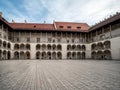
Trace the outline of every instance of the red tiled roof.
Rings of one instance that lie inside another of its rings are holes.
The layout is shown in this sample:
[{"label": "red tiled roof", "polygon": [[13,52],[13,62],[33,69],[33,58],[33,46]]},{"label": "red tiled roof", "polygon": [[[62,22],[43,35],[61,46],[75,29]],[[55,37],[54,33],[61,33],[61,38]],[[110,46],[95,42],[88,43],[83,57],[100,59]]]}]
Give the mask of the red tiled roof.
[{"label": "red tiled roof", "polygon": [[[56,28],[58,30],[64,30],[73,31],[71,30],[78,31],[85,31],[89,29],[90,28],[88,24],[84,23],[80,23],[68,22],[55,22]],[[64,28],[61,28],[62,27]]]},{"label": "red tiled roof", "polygon": [[1,15],[0,17],[0,21],[4,23],[9,27],[14,30],[43,30],[58,31],[63,31],[78,32],[88,32],[92,30],[96,30],[97,29],[113,22],[117,20],[120,20],[120,13],[117,13],[117,14],[106,20],[100,23],[99,23],[92,27],[88,27],[90,26],[86,23],[81,23],[67,22],[54,22],[53,24],[49,24],[41,23],[43,24],[35,23],[10,23],[6,21],[8,20],[5,20]]},{"label": "red tiled roof", "polygon": [[106,19],[106,20],[99,23],[91,27],[89,30],[94,30],[104,26],[109,24],[115,21],[120,19],[120,13],[117,13],[117,14],[113,16],[110,18]]},{"label": "red tiled roof", "polygon": [[[84,23],[80,23],[66,22],[56,22],[53,24],[46,24],[32,23],[9,23],[9,24],[13,29],[18,30],[18,29],[21,30],[51,30],[66,31],[71,31],[84,32],[88,31],[89,27],[88,24]],[[64,26],[64,28],[60,28],[60,26]],[[69,25],[71,28],[68,28]]]},{"label": "red tiled roof", "polygon": [[0,21],[1,21],[10,28],[11,28],[9,25],[9,24],[6,19],[4,19],[1,15],[0,17]]},{"label": "red tiled roof", "polygon": [[54,29],[53,24],[45,24],[31,23],[9,23],[10,26],[14,29],[27,30],[53,30]]}]

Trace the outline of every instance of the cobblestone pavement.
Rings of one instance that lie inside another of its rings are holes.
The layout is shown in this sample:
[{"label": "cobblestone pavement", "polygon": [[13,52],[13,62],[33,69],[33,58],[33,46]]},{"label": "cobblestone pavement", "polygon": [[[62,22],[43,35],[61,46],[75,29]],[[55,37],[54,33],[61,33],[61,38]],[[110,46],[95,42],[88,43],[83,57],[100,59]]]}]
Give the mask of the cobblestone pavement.
[{"label": "cobblestone pavement", "polygon": [[13,60],[11,61],[0,61],[0,90],[120,90],[120,61],[104,61],[82,60],[40,60],[42,61],[36,60]]}]

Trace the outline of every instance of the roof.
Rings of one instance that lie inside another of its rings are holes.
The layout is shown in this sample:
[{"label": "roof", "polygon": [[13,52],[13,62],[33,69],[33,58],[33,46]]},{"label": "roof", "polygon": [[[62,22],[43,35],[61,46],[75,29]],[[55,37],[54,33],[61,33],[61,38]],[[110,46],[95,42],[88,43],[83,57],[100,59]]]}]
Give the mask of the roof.
[{"label": "roof", "polygon": [[[48,24],[42,23],[44,24],[38,23],[9,23],[10,26],[15,30],[53,30],[56,31],[54,30],[59,31],[72,31],[83,32],[88,31],[89,27],[88,24],[84,23],[80,23],[66,22],[54,22],[54,24]],[[62,26],[63,26],[63,28],[59,28]],[[72,28],[69,28],[70,27]]]},{"label": "roof", "polygon": [[23,30],[53,30],[54,29],[53,24],[45,24],[31,23],[9,23],[9,24],[12,28],[16,30],[16,29]]},{"label": "roof", "polygon": [[70,22],[54,22],[53,24],[39,23],[10,23],[1,16],[0,17],[0,21],[6,25],[12,29],[10,30],[39,30],[43,31],[43,30],[47,31],[45,30],[50,31],[63,31],[78,32],[88,32],[94,30],[96,30],[106,25],[113,23],[118,20],[120,20],[120,13],[115,13],[117,14],[107,19],[106,20],[99,23],[91,27],[86,23],[82,23]]},{"label": "roof", "polygon": [[72,31],[70,30],[79,31],[85,31],[89,29],[90,28],[88,24],[86,23],[81,23],[67,22],[55,22],[56,28],[58,30],[65,30]]},{"label": "roof", "polygon": [[107,19],[104,20],[106,21],[103,21],[91,27],[89,30],[94,30],[104,26],[109,24],[115,21],[120,19],[120,13],[117,12],[116,15],[113,16]]},{"label": "roof", "polygon": [[2,23],[3,23],[9,27],[10,29],[11,27],[9,25],[9,24],[6,19],[4,19],[0,14],[0,21],[2,21]]}]

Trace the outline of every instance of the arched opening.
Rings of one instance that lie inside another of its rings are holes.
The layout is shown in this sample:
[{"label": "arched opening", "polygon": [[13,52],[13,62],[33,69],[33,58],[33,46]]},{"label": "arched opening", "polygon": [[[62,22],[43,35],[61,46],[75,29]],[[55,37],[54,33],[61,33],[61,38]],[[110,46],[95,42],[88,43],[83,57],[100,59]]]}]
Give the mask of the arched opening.
[{"label": "arched opening", "polygon": [[77,52],[77,59],[81,59],[81,52]]},{"label": "arched opening", "polygon": [[41,53],[40,52],[36,52],[36,59],[41,59]]},{"label": "arched opening", "polygon": [[19,52],[15,51],[17,52],[14,52],[14,57],[15,59],[19,59]]},{"label": "arched opening", "polygon": [[42,46],[42,50],[46,50],[46,45],[44,43]]},{"label": "arched opening", "polygon": [[67,55],[67,59],[72,59],[71,54],[71,52],[68,52]]},{"label": "arched opening", "polygon": [[82,52],[82,59],[85,59],[86,57],[86,56],[85,52]]},{"label": "arched opening", "polygon": [[81,46],[79,45],[77,45],[77,50],[81,50]]},{"label": "arched opening", "polygon": [[82,45],[82,51],[85,51],[86,49],[85,45]]},{"label": "arched opening", "polygon": [[23,44],[21,44],[20,47],[21,50],[24,50],[25,49],[25,45]]},{"label": "arched opening", "polygon": [[2,40],[0,40],[0,47],[2,47]]},{"label": "arched opening", "polygon": [[52,55],[52,59],[56,59],[56,52],[53,52]]},{"label": "arched opening", "polygon": [[9,50],[7,54],[9,55],[7,55],[9,60],[10,58],[11,60],[11,52]]},{"label": "arched opening", "polygon": [[36,50],[40,50],[41,47],[40,44],[37,44],[36,46]]},{"label": "arched opening", "polygon": [[11,48],[11,44],[9,42],[7,46],[8,48],[9,50]]},{"label": "arched opening", "polygon": [[18,50],[19,48],[19,44],[15,44],[14,47],[15,50]]},{"label": "arched opening", "polygon": [[67,45],[67,50],[71,50],[72,49],[71,45]]},{"label": "arched opening", "polygon": [[102,51],[98,51],[97,54],[97,59],[103,60],[104,59],[104,55]]},{"label": "arched opening", "polygon": [[51,52],[47,52],[47,59],[51,59]]},{"label": "arched opening", "polygon": [[62,59],[62,53],[60,52],[57,53],[57,58],[60,59]]},{"label": "arched opening", "polygon": [[26,49],[29,50],[31,49],[30,44],[26,44]]},{"label": "arched opening", "polygon": [[56,50],[56,46],[55,43],[52,47],[53,50]]},{"label": "arched opening", "polygon": [[3,59],[7,59],[7,53],[5,49],[3,52]]},{"label": "arched opening", "polygon": [[96,50],[96,44],[92,44],[91,48],[92,50]]},{"label": "arched opening", "polygon": [[96,52],[92,52],[91,54],[91,58],[94,59],[98,58],[97,57],[97,53]]},{"label": "arched opening", "polygon": [[57,45],[57,50],[62,50],[62,46],[61,45]]},{"label": "arched opening", "polygon": [[72,45],[72,50],[76,50],[76,45]]},{"label": "arched opening", "polygon": [[76,52],[73,52],[72,54],[72,58],[75,59],[76,59]]},{"label": "arched opening", "polygon": [[105,50],[104,53],[104,59],[108,60],[112,59],[111,55],[111,51],[109,50]]},{"label": "arched opening", "polygon": [[102,50],[100,49],[104,49],[102,42],[99,42],[97,45],[97,49]]},{"label": "arched opening", "polygon": [[2,60],[2,50],[0,50],[0,60]]},{"label": "arched opening", "polygon": [[30,52],[27,51],[25,55],[26,57],[26,59],[30,59]]},{"label": "arched opening", "polygon": [[106,49],[110,49],[111,48],[111,44],[110,41],[105,41],[104,44],[104,48]]},{"label": "arched opening", "polygon": [[46,52],[42,52],[42,59],[46,59]]},{"label": "arched opening", "polygon": [[49,43],[47,46],[48,51],[49,50],[51,50],[51,45]]},{"label": "arched opening", "polygon": [[6,48],[6,43],[7,42],[3,41],[3,47]]},{"label": "arched opening", "polygon": [[20,57],[18,58],[22,59],[25,59],[25,55],[23,51],[20,52]]}]

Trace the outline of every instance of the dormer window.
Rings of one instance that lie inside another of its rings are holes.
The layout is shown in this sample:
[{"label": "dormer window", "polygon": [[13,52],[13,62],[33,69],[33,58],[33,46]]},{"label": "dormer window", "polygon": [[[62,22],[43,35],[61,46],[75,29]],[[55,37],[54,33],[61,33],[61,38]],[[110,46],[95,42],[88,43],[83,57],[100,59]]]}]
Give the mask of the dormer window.
[{"label": "dormer window", "polygon": [[63,26],[59,26],[59,28],[63,28]]},{"label": "dormer window", "polygon": [[82,28],[78,26],[77,29],[81,29]]},{"label": "dormer window", "polygon": [[71,26],[67,26],[68,30],[69,29],[73,28]]},{"label": "dormer window", "polygon": [[34,28],[36,28],[36,25],[34,25]]}]

